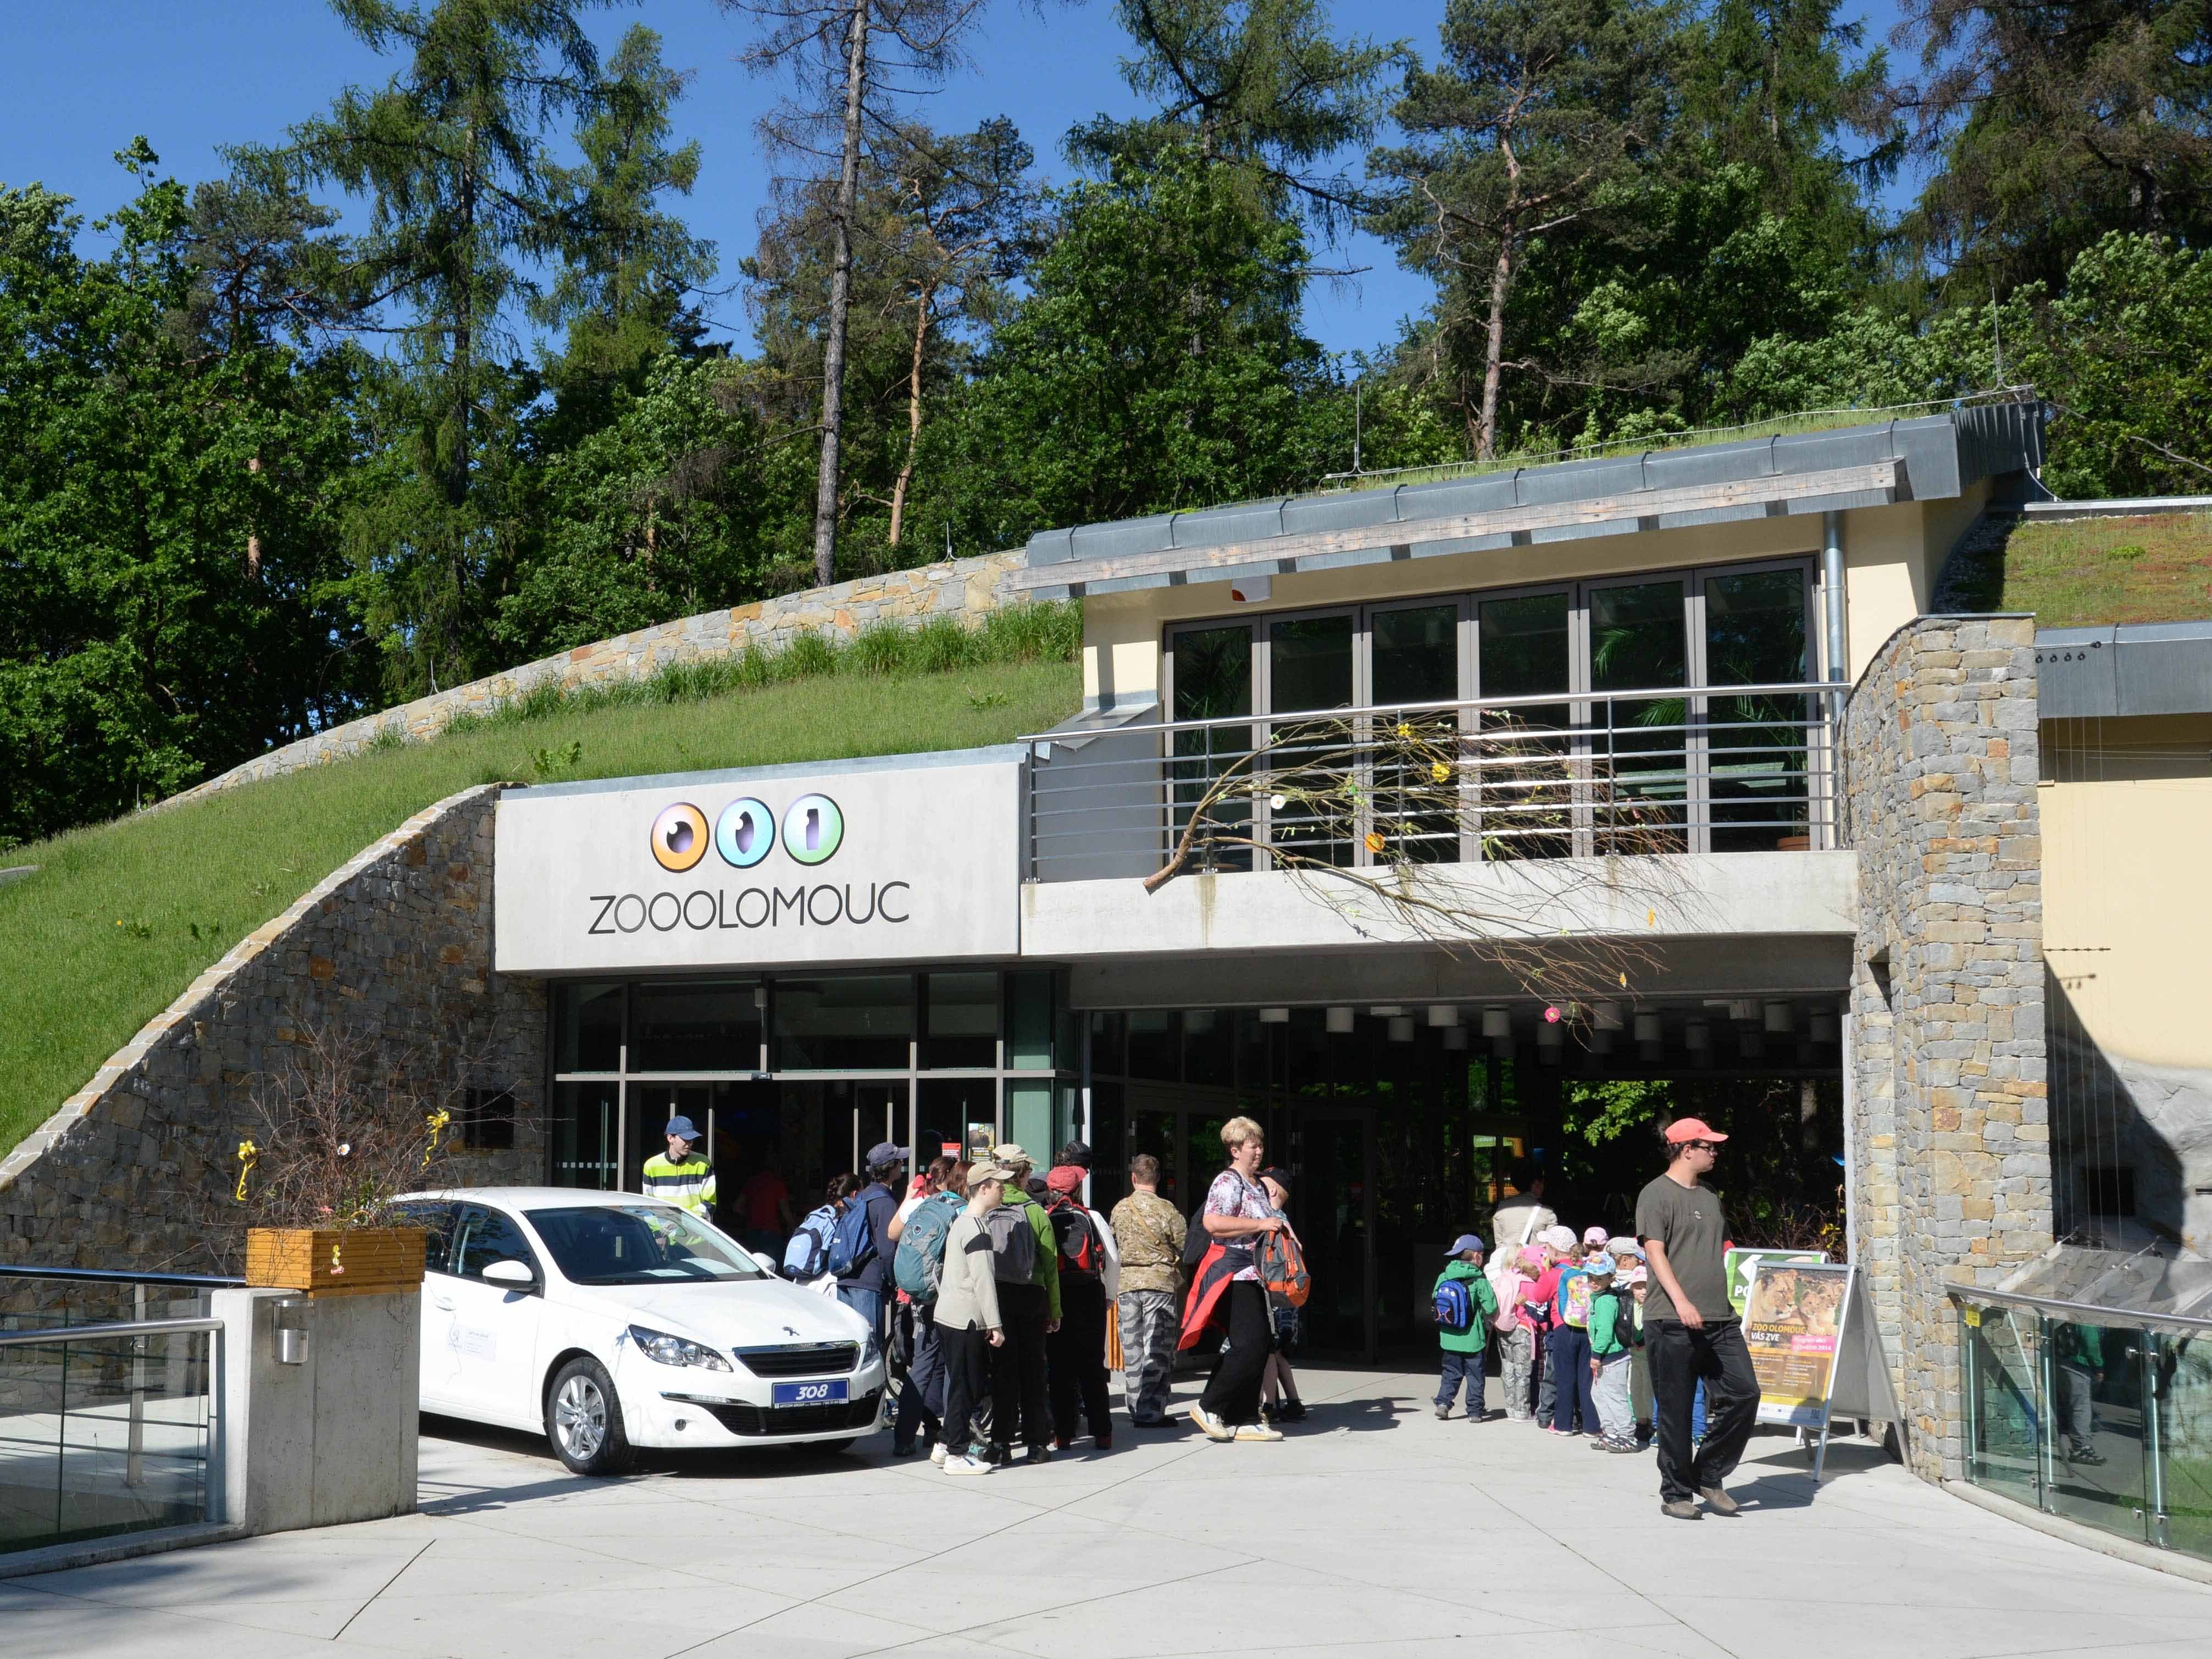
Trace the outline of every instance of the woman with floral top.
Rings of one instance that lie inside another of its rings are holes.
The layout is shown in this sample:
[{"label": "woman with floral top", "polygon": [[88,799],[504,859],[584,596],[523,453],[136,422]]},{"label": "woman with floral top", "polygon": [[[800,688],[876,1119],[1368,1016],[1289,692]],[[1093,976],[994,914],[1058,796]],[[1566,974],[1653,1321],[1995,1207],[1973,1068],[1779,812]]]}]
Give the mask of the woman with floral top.
[{"label": "woman with floral top", "polygon": [[1211,1242],[1193,1286],[1180,1346],[1190,1347],[1206,1328],[1218,1321],[1226,1327],[1226,1337],[1217,1369],[1190,1417],[1214,1441],[1278,1442],[1284,1437],[1259,1417],[1261,1384],[1273,1341],[1267,1300],[1254,1256],[1254,1246],[1261,1236],[1279,1231],[1285,1226],[1258,1180],[1265,1150],[1262,1131],[1255,1121],[1241,1115],[1230,1120],[1219,1131],[1230,1162],[1209,1188],[1201,1219]]}]

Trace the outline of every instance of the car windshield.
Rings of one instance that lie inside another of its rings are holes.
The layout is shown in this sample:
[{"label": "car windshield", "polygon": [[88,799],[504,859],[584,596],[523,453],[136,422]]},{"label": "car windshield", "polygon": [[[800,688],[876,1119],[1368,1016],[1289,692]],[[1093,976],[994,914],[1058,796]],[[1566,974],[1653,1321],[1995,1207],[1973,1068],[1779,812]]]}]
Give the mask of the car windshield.
[{"label": "car windshield", "polygon": [[688,1282],[727,1282],[767,1276],[738,1247],[683,1211],[666,1206],[643,1202],[623,1206],[599,1205],[532,1210],[526,1213],[565,1278],[573,1283],[589,1285],[654,1285]]}]

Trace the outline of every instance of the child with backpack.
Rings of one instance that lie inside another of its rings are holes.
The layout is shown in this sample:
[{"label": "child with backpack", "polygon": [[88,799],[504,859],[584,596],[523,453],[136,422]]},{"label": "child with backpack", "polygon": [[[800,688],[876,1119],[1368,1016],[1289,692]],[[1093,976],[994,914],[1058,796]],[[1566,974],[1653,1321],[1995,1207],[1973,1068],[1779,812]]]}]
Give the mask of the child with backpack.
[{"label": "child with backpack", "polygon": [[1437,1419],[1447,1419],[1463,1379],[1467,1386],[1467,1420],[1478,1423],[1485,1419],[1485,1351],[1498,1310],[1495,1293],[1483,1271],[1484,1241],[1470,1232],[1455,1240],[1431,1294],[1441,1354],[1440,1389],[1433,1407]]},{"label": "child with backpack", "polygon": [[[1307,1413],[1298,1392],[1290,1358],[1298,1349],[1302,1337],[1302,1302],[1271,1291],[1268,1300],[1274,1346],[1262,1375],[1261,1419],[1272,1425],[1304,1420]],[[1290,1192],[1290,1174],[1285,1168],[1274,1166],[1261,1170],[1261,1185],[1267,1195],[1270,1208],[1284,1223],[1284,1231],[1273,1237],[1297,1242],[1286,1214]]]},{"label": "child with backpack", "polygon": [[1552,1300],[1553,1323],[1548,1340],[1550,1361],[1556,1381],[1554,1412],[1549,1431],[1561,1435],[1586,1434],[1595,1437],[1600,1433],[1593,1395],[1588,1330],[1589,1302],[1592,1288],[1588,1261],[1581,1257],[1578,1243],[1571,1243],[1559,1266]]},{"label": "child with backpack", "polygon": [[1501,1255],[1504,1258],[1485,1269],[1498,1307],[1492,1324],[1498,1331],[1502,1390],[1508,1421],[1525,1423],[1533,1419],[1533,1375],[1535,1335],[1522,1306],[1522,1296],[1543,1266],[1542,1247],[1532,1245]]},{"label": "child with backpack", "polygon": [[1009,1170],[990,1162],[980,1162],[968,1171],[966,1201],[946,1231],[933,1316],[945,1370],[945,1404],[941,1436],[933,1455],[949,1476],[980,1476],[990,1474],[994,1461],[973,1437],[976,1407],[990,1392],[989,1362],[993,1351],[1004,1348],[1006,1335],[989,1219],[1000,1208]]},{"label": "child with backpack", "polygon": [[1616,1272],[1613,1257],[1601,1252],[1586,1261],[1583,1273],[1592,1286],[1587,1328],[1592,1389],[1601,1433],[1591,1443],[1594,1450],[1632,1454],[1639,1451],[1631,1388],[1632,1352],[1638,1338],[1632,1293],[1615,1284]]}]

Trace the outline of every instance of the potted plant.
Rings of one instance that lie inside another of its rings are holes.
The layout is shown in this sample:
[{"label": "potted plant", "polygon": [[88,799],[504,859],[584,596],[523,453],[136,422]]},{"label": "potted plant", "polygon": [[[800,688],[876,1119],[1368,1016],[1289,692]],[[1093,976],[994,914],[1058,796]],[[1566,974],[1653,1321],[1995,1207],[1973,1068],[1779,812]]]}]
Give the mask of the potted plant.
[{"label": "potted plant", "polygon": [[302,1023],[291,1027],[291,1049],[281,1068],[254,1079],[252,1132],[239,1144],[234,1201],[245,1223],[244,1276],[251,1285],[297,1291],[313,1297],[386,1293],[418,1288],[423,1277],[425,1236],[420,1228],[393,1224],[389,1206],[398,1194],[441,1184],[456,1088],[440,1080],[465,1068],[426,1066],[420,1051],[400,1051],[349,1030]]}]

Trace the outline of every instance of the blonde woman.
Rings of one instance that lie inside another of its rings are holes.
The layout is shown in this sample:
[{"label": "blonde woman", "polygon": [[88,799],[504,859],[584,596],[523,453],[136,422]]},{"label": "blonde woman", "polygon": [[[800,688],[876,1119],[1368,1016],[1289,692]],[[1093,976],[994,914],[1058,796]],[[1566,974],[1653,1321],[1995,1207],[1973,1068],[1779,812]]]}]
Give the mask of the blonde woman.
[{"label": "blonde woman", "polygon": [[1200,1400],[1191,1410],[1192,1420],[1213,1441],[1279,1442],[1283,1435],[1261,1419],[1259,1410],[1261,1380],[1273,1345],[1268,1308],[1252,1252],[1259,1238],[1285,1228],[1258,1177],[1266,1152],[1262,1130],[1252,1119],[1238,1115],[1224,1124],[1220,1132],[1229,1164],[1208,1188],[1202,1220],[1211,1242],[1190,1295],[1180,1346],[1193,1346],[1206,1328],[1218,1322],[1227,1335],[1218,1364]]}]

